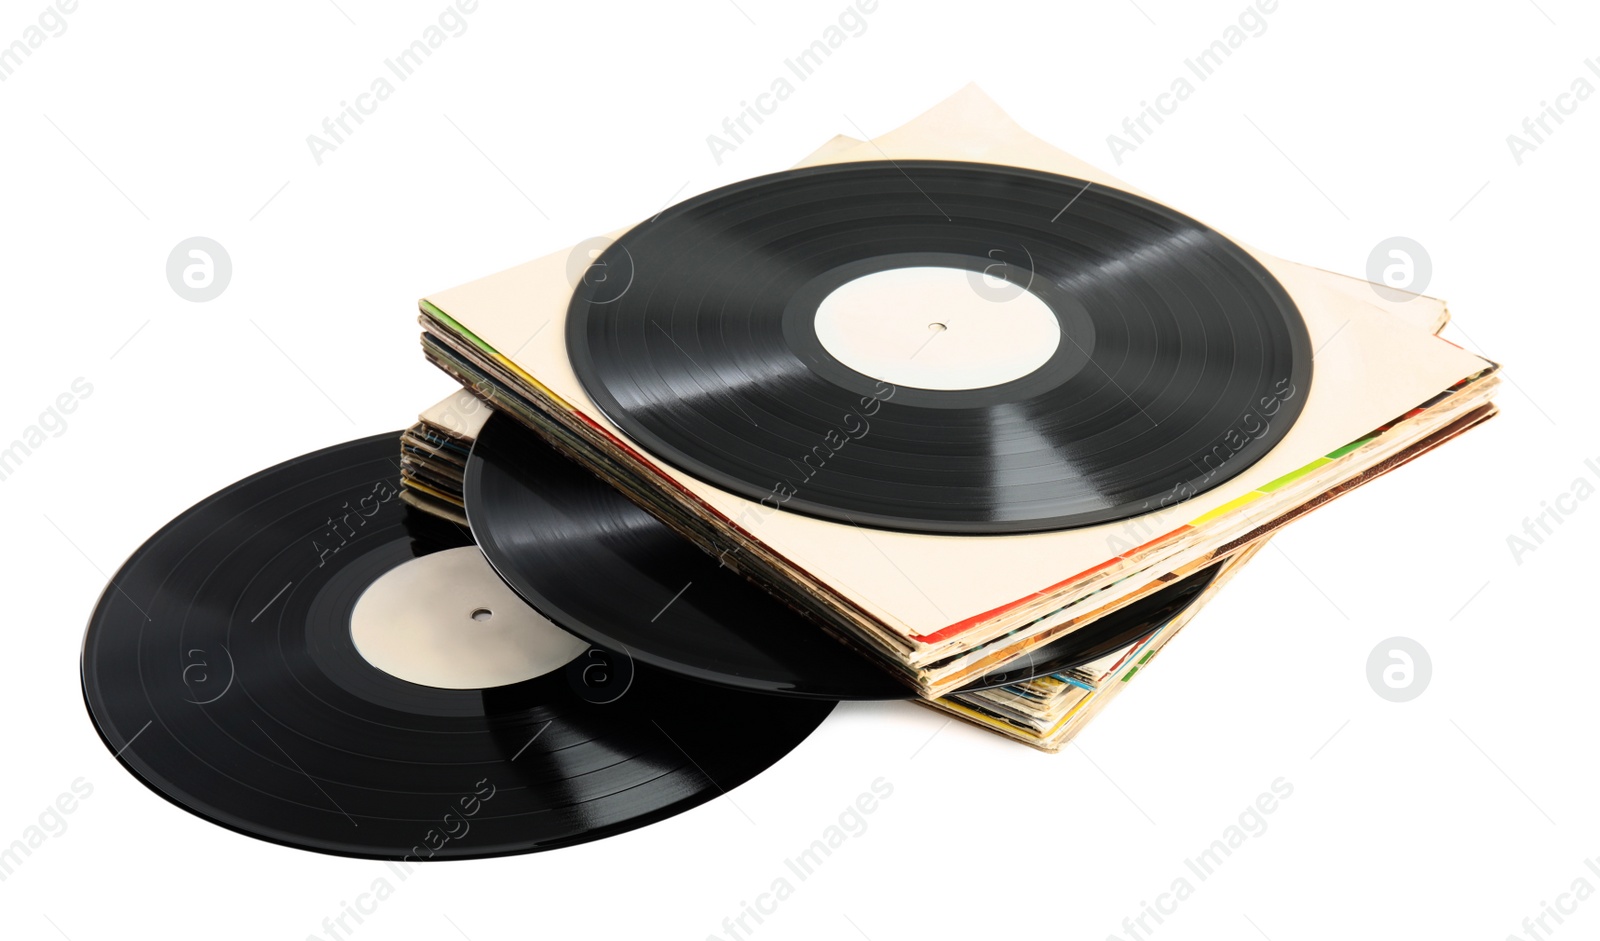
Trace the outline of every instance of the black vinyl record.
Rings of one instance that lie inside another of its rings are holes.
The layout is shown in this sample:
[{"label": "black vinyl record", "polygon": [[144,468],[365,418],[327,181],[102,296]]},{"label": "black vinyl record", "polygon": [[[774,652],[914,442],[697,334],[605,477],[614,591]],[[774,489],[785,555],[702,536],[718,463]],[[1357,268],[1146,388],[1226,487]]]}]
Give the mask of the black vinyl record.
[{"label": "black vinyl record", "polygon": [[479,857],[548,849],[609,836],[679,813],[731,790],[780,759],[823,721],[833,704],[751,695],[685,681],[617,656],[595,674],[606,653],[592,649],[566,668],[509,685],[479,690],[443,689],[407,683],[371,666],[353,645],[351,609],[374,579],[417,556],[473,543],[461,529],[410,510],[398,499],[397,431],[299,457],[236,483],[186,511],[138,549],[112,579],[90,619],[81,659],[87,710],[107,747],[142,783],[187,811],[244,834],[300,848],[359,857],[414,860]]},{"label": "black vinyl record", "polygon": [[[625,234],[595,261],[606,276],[583,279],[570,302],[566,340],[574,372],[602,412],[658,459],[734,493],[820,518],[906,531],[960,534],[1039,532],[1141,515],[1212,489],[1255,463],[1286,434],[1307,397],[1312,359],[1307,330],[1291,298],[1264,267],[1235,243],[1186,216],[1138,196],[1047,173],[974,163],[906,161],[849,163],[784,172],[727,186],[678,204]],[[978,389],[898,388],[844,364],[826,348],[815,326],[819,304],[835,289],[866,274],[927,266],[964,269],[1029,292],[1053,314],[1061,335],[1049,359],[1024,375]]]},{"label": "black vinyl record", "polygon": [[[741,689],[835,700],[912,699],[910,687],[700,550],[506,414],[496,412],[477,435],[465,474],[466,505],[474,536],[495,570],[522,598],[561,627],[596,645],[627,649],[638,662],[693,679]],[[1071,669],[1143,638],[1193,601],[1215,575],[1210,568],[1179,581],[1009,663],[966,687],[967,691],[1004,685]]]},{"label": "black vinyl record", "polygon": [[962,692],[996,688],[1044,676],[1067,672],[1145,640],[1158,629],[1193,604],[1218,576],[1222,563],[1216,563],[1202,570],[1183,577],[1117,611],[1089,623],[1025,656],[1006,663],[964,688]]}]

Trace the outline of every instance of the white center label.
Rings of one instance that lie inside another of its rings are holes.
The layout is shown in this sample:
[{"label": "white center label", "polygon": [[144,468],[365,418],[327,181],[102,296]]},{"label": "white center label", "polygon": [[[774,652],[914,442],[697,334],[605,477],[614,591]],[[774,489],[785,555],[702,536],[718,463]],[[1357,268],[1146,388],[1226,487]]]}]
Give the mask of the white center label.
[{"label": "white center label", "polygon": [[1045,302],[1023,287],[973,271],[949,267],[909,267],[873,273],[845,283],[824,298],[816,312],[815,329],[822,346],[841,363],[865,375],[901,387],[935,390],[983,389],[1027,376],[1050,360],[1062,341],[1059,321]]},{"label": "white center label", "polygon": [[563,631],[526,604],[495,573],[478,548],[469,546],[433,553],[404,562],[375,580],[356,602],[351,617],[352,640],[361,656],[380,671],[419,685],[450,689],[485,689],[522,682],[558,669],[586,651],[590,645]]}]

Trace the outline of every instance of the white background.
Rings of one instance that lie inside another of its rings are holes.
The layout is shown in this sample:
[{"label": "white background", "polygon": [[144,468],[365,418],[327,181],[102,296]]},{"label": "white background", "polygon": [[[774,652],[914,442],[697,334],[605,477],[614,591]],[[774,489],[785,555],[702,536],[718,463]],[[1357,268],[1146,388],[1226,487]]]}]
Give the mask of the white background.
[{"label": "white background", "polygon": [[[1266,251],[1356,275],[1379,240],[1402,234],[1423,243],[1457,322],[1446,335],[1507,364],[1502,418],[1290,528],[1083,737],[1059,756],[1037,753],[907,704],[844,707],[782,763],[727,797],[645,830],[552,854],[426,866],[355,930],[358,938],[728,937],[723,926],[879,776],[895,788],[868,823],[753,932],[755,938],[1130,937],[1122,923],[1185,874],[1195,890],[1152,934],[1158,938],[1505,938],[1570,887],[1600,850],[1593,741],[1594,565],[1600,501],[1583,502],[1540,548],[1515,560],[1505,541],[1600,459],[1592,402],[1598,101],[1588,100],[1518,165],[1505,139],[1583,73],[1600,46],[1594,7],[1574,0],[1502,0],[1483,4],[1289,1],[1120,166],[1105,141],[1236,19],[1245,0],[987,4],[889,0],[720,165],[705,141],[837,18],[845,0],[703,0],[625,5],[483,3],[451,38],[319,167],[305,140],[435,19],[444,2],[84,3],[0,87],[0,254],[7,312],[0,441],[10,442],[80,376],[94,392],[0,487],[5,524],[0,844],[16,839],[78,777],[94,785],[69,822],[0,885],[5,938],[306,937],[387,871],[380,864],[299,852],[238,836],[185,814],[132,780],[101,745],[83,711],[76,672],[82,626],[106,578],[147,535],[210,491],[295,454],[401,426],[451,387],[418,353],[415,299],[629,223],[696,191],[785,167],[836,133],[882,134],[975,79],[1028,129]],[[164,276],[168,251],[194,234],[219,240],[233,257],[233,283],[208,304],[180,300]],[[1364,664],[1375,644],[1400,634],[1432,652],[1433,682],[1416,701],[1393,705],[1368,688]],[[1200,882],[1183,867],[1280,776],[1294,792],[1215,876]],[[45,0],[0,3],[0,44],[21,37]],[[1588,899],[1554,931],[1563,938],[1600,933],[1600,900]]]}]

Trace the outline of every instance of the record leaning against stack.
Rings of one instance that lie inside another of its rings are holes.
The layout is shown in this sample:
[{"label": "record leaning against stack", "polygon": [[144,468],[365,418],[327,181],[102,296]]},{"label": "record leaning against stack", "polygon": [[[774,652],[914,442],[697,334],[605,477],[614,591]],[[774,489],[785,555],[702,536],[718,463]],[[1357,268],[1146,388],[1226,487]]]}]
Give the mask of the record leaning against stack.
[{"label": "record leaning against stack", "polygon": [[[409,510],[399,499],[392,432],[340,445],[285,462],[224,489],[177,517],[131,556],[99,599],[85,636],[81,673],[88,710],[107,747],[141,782],[187,811],[251,836],[306,849],[363,857],[413,860],[476,857],[547,849],[612,835],[679,813],[731,790],[783,757],[824,719],[834,704],[744,694],[679,679],[601,651],[558,631],[512,596],[460,530]],[[463,662],[487,678],[479,689],[448,681],[409,682],[373,665],[372,649],[431,670],[458,643],[467,649]],[[516,631],[510,657],[472,657],[477,633]]]},{"label": "record leaning against stack", "polygon": [[[914,697],[912,688],[678,536],[668,527],[508,416],[496,414],[479,430],[467,462],[465,496],[472,532],[490,563],[522,598],[563,628],[596,645],[627,650],[636,661],[693,679],[741,689],[837,700],[882,700]],[[1215,577],[1215,568],[1200,571],[1007,664],[1003,664],[962,688],[968,693],[1068,671],[1149,635],[1195,599]]]},{"label": "record leaning against stack", "polygon": [[[586,279],[576,287],[566,321],[566,345],[577,377],[603,414],[660,460],[736,494],[833,521],[923,533],[991,534],[1050,531],[1150,513],[1175,493],[1197,495],[1231,480],[1272,449],[1293,424],[1305,397],[1284,401],[1269,429],[1236,447],[1238,420],[1288,389],[1309,387],[1312,356],[1308,333],[1294,302],[1259,261],[1219,233],[1154,201],[1080,180],[1018,168],[933,160],[832,165],[772,174],[695,197],[626,232],[595,263],[629,278]],[[964,291],[968,302],[947,317],[911,300]],[[1207,462],[1226,441],[1229,460],[1219,468]],[[826,459],[806,461],[826,441]]]}]

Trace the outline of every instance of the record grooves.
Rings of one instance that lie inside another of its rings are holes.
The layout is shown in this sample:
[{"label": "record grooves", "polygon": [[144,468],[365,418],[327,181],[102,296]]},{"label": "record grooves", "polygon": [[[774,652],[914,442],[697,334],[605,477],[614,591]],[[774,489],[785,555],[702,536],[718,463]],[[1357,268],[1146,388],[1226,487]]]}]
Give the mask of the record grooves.
[{"label": "record grooves", "polygon": [[[981,534],[1041,532],[1129,518],[1205,492],[1252,466],[1286,434],[1304,404],[1311,377],[1311,348],[1304,323],[1286,291],[1253,256],[1215,231],[1170,209],[1134,195],[1051,174],[972,162],[851,162],[779,173],[727,186],[678,204],[626,233],[597,259],[598,268],[628,277],[582,280],[569,305],[566,340],[573,370],[601,412],[654,457],[692,475],[754,501],[779,499],[783,509],[839,522],[924,533]],[[951,389],[896,386],[841,362],[818,336],[818,305],[834,290],[865,275],[915,267],[966,269],[1029,292],[1054,315],[1062,338],[1054,353],[1032,372],[991,386]]]},{"label": "record grooves", "polygon": [[[911,699],[910,687],[675,534],[669,527],[551,447],[535,433],[504,413],[495,413],[477,434],[465,475],[466,506],[474,534],[492,565],[523,599],[571,633],[598,645],[628,649],[635,659],[681,676],[740,689],[840,700]],[[996,687],[1072,669],[1143,638],[1191,603],[1216,575],[1213,567],[1178,581],[1047,644],[967,685],[963,692]]]},{"label": "record grooves", "polygon": [[754,696],[682,681],[638,663],[626,688],[598,695],[570,668],[487,690],[440,689],[408,683],[370,666],[350,641],[350,608],[376,576],[423,554],[473,544],[461,529],[411,511],[398,499],[394,432],[344,444],[289,461],[228,487],[176,518],[130,557],[99,600],[84,641],[82,675],[86,705],[106,745],[141,782],[187,811],[248,835],[301,848],[353,856],[410,860],[478,857],[555,848],[633,829],[714,799],[780,759],[824,719],[833,703]]}]

